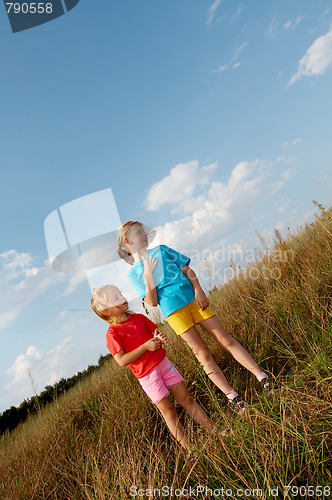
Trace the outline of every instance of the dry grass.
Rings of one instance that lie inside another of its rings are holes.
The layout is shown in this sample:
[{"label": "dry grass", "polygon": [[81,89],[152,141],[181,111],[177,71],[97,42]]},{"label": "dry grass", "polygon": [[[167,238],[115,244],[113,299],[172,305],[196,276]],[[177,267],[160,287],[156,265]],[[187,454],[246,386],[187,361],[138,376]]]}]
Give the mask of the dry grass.
[{"label": "dry grass", "polygon": [[[254,354],[263,367],[272,370],[278,377],[281,392],[270,401],[259,396],[256,380],[227,354],[207,339],[215,357],[231,382],[246,398],[250,405],[250,413],[247,419],[232,417],[225,403],[225,399],[211,383],[181,339],[170,333],[167,324],[163,328],[169,336],[168,355],[185,376],[190,391],[221,427],[232,426],[233,434],[223,441],[209,438],[182,413],[182,417],[198,452],[188,459],[172,439],[156,410],[143,393],[130,371],[119,367],[112,361],[13,432],[1,439],[0,456],[0,500],[64,499],[73,500],[151,498],[150,489],[156,489],[154,499],[173,489],[173,498],[180,495],[175,490],[203,485],[214,491],[224,487],[233,492],[228,498],[239,498],[236,489],[251,489],[251,498],[268,499],[268,488],[279,488],[278,498],[284,498],[283,486],[318,485],[331,486],[331,430],[332,426],[331,395],[332,365],[331,316],[332,252],[332,211],[323,211],[314,224],[298,229],[297,234],[284,241],[279,234],[273,251],[262,255],[259,262],[241,272],[228,284],[211,294],[211,303],[229,331]],[[135,497],[130,495],[130,486],[144,489],[145,493]],[[328,489],[321,495],[316,491],[310,498],[329,498]],[[294,489],[289,498],[295,498],[301,495]],[[199,498],[210,498],[205,492]]]}]

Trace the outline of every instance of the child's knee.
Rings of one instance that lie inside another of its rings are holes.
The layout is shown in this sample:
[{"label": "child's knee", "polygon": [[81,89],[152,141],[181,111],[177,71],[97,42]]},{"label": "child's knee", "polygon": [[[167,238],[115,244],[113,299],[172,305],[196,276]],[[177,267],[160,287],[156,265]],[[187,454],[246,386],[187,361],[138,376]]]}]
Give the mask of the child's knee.
[{"label": "child's knee", "polygon": [[180,401],[178,399],[178,403],[184,408],[190,407],[190,406],[194,405],[195,401],[191,395],[190,395],[188,391],[186,394],[184,394]]},{"label": "child's knee", "polygon": [[206,346],[202,347],[200,347],[195,354],[195,355],[200,362],[203,366],[208,365],[211,360],[212,359],[213,359],[210,351],[208,347]]},{"label": "child's knee", "polygon": [[177,414],[176,407],[172,404],[165,406],[167,407],[161,408],[160,409],[160,410],[163,416],[166,420],[170,419],[174,420],[177,418]]},{"label": "child's knee", "polygon": [[234,347],[237,342],[235,340],[232,336],[228,334],[226,338],[225,338],[223,342],[223,346],[227,349],[232,349],[230,348]]}]

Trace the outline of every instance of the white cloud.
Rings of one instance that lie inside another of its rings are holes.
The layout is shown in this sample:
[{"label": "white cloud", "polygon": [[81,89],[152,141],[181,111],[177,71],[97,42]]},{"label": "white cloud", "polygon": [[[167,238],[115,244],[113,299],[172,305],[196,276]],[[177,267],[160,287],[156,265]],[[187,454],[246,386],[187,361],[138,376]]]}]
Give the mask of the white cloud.
[{"label": "white cloud", "polygon": [[[4,387],[16,393],[18,399],[26,397],[27,393],[31,393],[35,390],[41,391],[48,384],[53,385],[58,379],[58,375],[61,358],[67,351],[68,346],[72,341],[72,337],[66,337],[61,343],[44,354],[36,348],[36,346],[30,345],[25,352],[17,356],[15,361],[11,367],[7,370],[8,375],[13,379]],[[38,378],[39,387],[35,387],[34,381]]]},{"label": "white cloud", "polygon": [[41,359],[42,355],[42,353],[38,351],[37,351],[36,347],[31,345],[31,346],[28,347],[26,352],[27,356],[29,356],[35,359]]},{"label": "white cloud", "polygon": [[276,17],[274,17],[268,27],[268,29],[266,35],[269,38],[274,38],[278,35],[279,29],[279,23]]},{"label": "white cloud", "polygon": [[23,252],[19,253],[14,250],[9,250],[0,254],[0,262],[3,268],[8,270],[11,274],[12,279],[14,279],[18,276],[25,275],[25,276],[30,273],[30,266],[33,260],[31,255]]},{"label": "white cloud", "polygon": [[282,213],[289,209],[291,203],[291,199],[287,199],[285,200],[281,200],[281,204],[278,208],[278,212],[281,213]]},{"label": "white cloud", "polygon": [[208,11],[206,24],[210,24],[214,18],[215,12],[222,2],[222,0],[215,0],[211,6],[210,7]]},{"label": "white cloud", "polygon": [[228,67],[230,66],[220,65],[217,69],[212,71],[212,73],[220,73],[230,68]]},{"label": "white cloud", "polygon": [[58,317],[59,322],[60,321],[64,319],[68,314],[68,311],[66,310],[62,311],[61,311]]},{"label": "white cloud", "polygon": [[213,172],[218,167],[216,163],[205,166],[200,168],[197,160],[181,164],[181,163],[172,168],[169,175],[165,177],[160,181],[154,184],[149,190],[145,204],[146,208],[153,211],[158,209],[166,203],[178,204],[179,208],[183,209],[187,211],[187,206],[197,187],[207,185]]},{"label": "white cloud", "polygon": [[292,28],[293,28],[299,24],[302,20],[302,17],[300,16],[298,16],[295,22],[292,26]]},{"label": "white cloud", "polygon": [[[201,186],[200,194],[194,198],[185,199],[185,193],[183,189],[181,201],[177,196],[173,197],[169,196],[169,203],[173,202],[177,209],[184,205],[188,208],[189,204],[185,201],[190,201],[190,209],[181,218],[167,223],[163,226],[158,228],[154,246],[163,243],[180,250],[212,248],[226,240],[230,235],[252,220],[252,211],[259,201],[276,193],[287,181],[291,173],[290,169],[280,172],[277,179],[273,181],[270,180],[276,164],[287,163],[287,159],[281,157],[273,162],[258,160],[252,162],[244,161],[237,164],[233,169],[227,183],[213,182]],[[160,181],[161,186],[167,177]]]},{"label": "white cloud", "polygon": [[37,267],[33,265],[35,260],[30,253],[20,252],[13,249],[0,254],[0,280],[1,284],[0,297],[0,330],[5,328],[17,318],[22,312],[27,307],[34,301],[60,284],[67,285],[62,295],[70,295],[82,282],[86,280],[86,274],[67,275],[54,271],[47,260],[42,267]]},{"label": "white cloud", "polygon": [[0,280],[1,284],[0,297],[0,302],[1,306],[0,313],[0,329],[7,327],[29,304],[45,293],[51,288],[67,279],[62,275],[53,271],[47,261],[44,267],[37,268],[33,265],[34,259],[29,253],[19,252],[15,250],[10,250],[0,254]]},{"label": "white cloud", "polygon": [[293,23],[291,20],[287,21],[284,25],[284,30],[286,30],[292,28],[292,29],[296,27],[302,20],[302,17],[300,16],[299,15]]},{"label": "white cloud", "polygon": [[233,58],[232,57],[232,61],[237,60],[239,56],[242,51],[247,47],[248,43],[247,41],[243,43],[236,52]]},{"label": "white cloud", "polygon": [[64,297],[65,296],[72,294],[75,289],[88,278],[84,272],[76,274],[70,275],[69,276],[69,281],[67,286],[63,293]]},{"label": "white cloud", "polygon": [[282,149],[286,150],[302,141],[302,139],[301,138],[297,138],[291,141],[286,141],[281,145]]},{"label": "white cloud", "polygon": [[294,168],[290,168],[284,171],[280,174],[281,180],[281,182],[286,181],[288,181],[292,176],[293,178],[294,172],[295,174],[295,170]]},{"label": "white cloud", "polygon": [[297,72],[293,75],[288,84],[291,85],[304,76],[323,75],[331,64],[332,62],[332,29],[328,33],[316,39],[309,48],[306,53],[299,62]]},{"label": "white cloud", "polygon": [[243,10],[243,4],[241,4],[237,9],[233,15],[232,14],[231,23],[232,23],[240,16]]},{"label": "white cloud", "polygon": [[212,71],[213,74],[218,73],[220,73],[227,70],[231,68],[235,69],[239,67],[241,63],[240,62],[232,63],[235,61],[239,58],[241,52],[245,49],[249,42],[245,41],[236,51],[234,55],[230,61],[230,65],[220,65],[217,69]]},{"label": "white cloud", "polygon": [[15,319],[18,314],[18,312],[15,307],[12,311],[6,312],[8,311],[1,311],[0,316],[0,330],[6,327]]},{"label": "white cloud", "polygon": [[90,307],[86,312],[84,309],[82,312],[84,311],[84,316],[80,317],[77,316],[77,314],[70,314],[66,319],[65,323],[62,328],[63,331],[66,332],[70,330],[80,329],[82,327],[90,323],[91,317],[94,313]]}]

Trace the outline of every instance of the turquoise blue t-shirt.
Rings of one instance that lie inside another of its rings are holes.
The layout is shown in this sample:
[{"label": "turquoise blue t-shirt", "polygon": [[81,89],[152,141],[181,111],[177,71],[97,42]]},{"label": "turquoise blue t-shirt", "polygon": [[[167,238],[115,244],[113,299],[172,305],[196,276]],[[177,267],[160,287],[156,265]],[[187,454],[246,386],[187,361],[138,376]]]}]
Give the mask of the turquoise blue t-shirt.
[{"label": "turquoise blue t-shirt", "polygon": [[[147,257],[155,257],[158,261],[153,276],[157,291],[159,306],[165,318],[182,307],[195,300],[195,295],[194,290],[189,280],[181,271],[182,268],[190,263],[190,259],[182,254],[164,245],[160,245],[148,251]],[[143,300],[146,294],[146,286],[144,276],[144,260],[133,264],[127,276]]]}]

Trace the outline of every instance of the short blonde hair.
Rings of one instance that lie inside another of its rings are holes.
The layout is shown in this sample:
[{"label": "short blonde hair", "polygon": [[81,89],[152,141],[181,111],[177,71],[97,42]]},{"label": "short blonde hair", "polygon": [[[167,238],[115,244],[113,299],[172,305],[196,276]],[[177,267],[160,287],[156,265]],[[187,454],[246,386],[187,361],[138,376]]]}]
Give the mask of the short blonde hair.
[{"label": "short blonde hair", "polygon": [[127,236],[129,231],[134,224],[138,224],[143,227],[143,225],[138,221],[128,221],[120,225],[117,231],[117,239],[118,243],[117,252],[120,257],[132,266],[134,262],[134,259],[132,255],[129,251],[128,245],[124,241]]},{"label": "short blonde hair", "polygon": [[[111,313],[112,304],[110,303],[105,294],[106,289],[111,286],[116,286],[111,284],[99,288],[93,287],[93,293],[91,301],[91,306],[94,311],[99,317],[105,321],[110,324],[116,324],[115,317]],[[129,310],[125,312],[128,314],[134,314]]]}]

